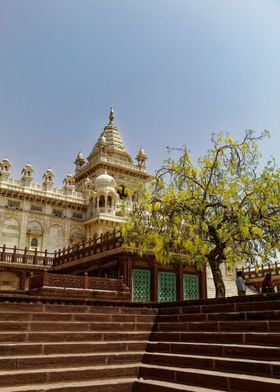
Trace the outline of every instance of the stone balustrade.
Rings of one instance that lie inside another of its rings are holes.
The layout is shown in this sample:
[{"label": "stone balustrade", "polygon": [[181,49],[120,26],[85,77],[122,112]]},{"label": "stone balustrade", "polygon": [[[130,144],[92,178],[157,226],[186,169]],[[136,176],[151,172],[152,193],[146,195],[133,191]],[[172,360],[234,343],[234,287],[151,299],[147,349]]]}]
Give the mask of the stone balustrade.
[{"label": "stone balustrade", "polygon": [[12,264],[32,265],[34,266],[50,268],[54,266],[61,265],[71,261],[79,259],[120,247],[122,244],[122,239],[121,234],[118,230],[113,232],[104,234],[99,237],[94,237],[86,241],[81,242],[72,246],[58,250],[53,253],[49,253],[46,249],[44,253],[36,250],[32,251],[27,249],[18,249],[15,245],[13,248],[9,248],[4,245],[0,248],[0,262]]},{"label": "stone balustrade", "polygon": [[118,165],[122,167],[125,167],[131,170],[138,171],[145,173],[145,167],[137,166],[135,164],[128,162],[125,161],[121,159],[119,159],[115,157],[104,156],[100,155],[102,156],[98,156],[85,165],[81,168],[82,170],[87,169],[94,163],[95,164],[99,162],[111,163],[114,165]]},{"label": "stone balustrade", "polygon": [[251,267],[243,267],[242,269],[245,279],[260,278],[264,278],[266,273],[270,273],[272,276],[275,275],[280,275],[280,261],[278,261],[274,263],[269,263],[266,265],[262,264],[259,268]]},{"label": "stone balustrade", "polygon": [[48,273],[46,269],[43,273],[37,274],[30,277],[30,281],[29,286],[31,290],[45,287],[52,288],[60,288],[75,289],[90,290],[119,291],[129,290],[125,285],[123,277],[120,279],[103,278],[95,277],[89,277],[87,273],[82,276],[75,275],[59,274]]},{"label": "stone balustrade", "polygon": [[71,247],[65,248],[55,253],[54,258],[54,266],[56,266],[67,263],[74,260],[79,260],[84,258],[90,256],[120,247],[123,242],[121,232],[117,231],[112,231],[114,232],[107,233],[98,237],[93,237],[87,241],[83,241]]},{"label": "stone balustrade", "polygon": [[7,181],[0,183],[0,187],[3,191],[5,190],[18,191],[24,194],[28,194],[52,197],[57,199],[66,200],[74,202],[84,204],[84,199],[82,193],[78,192],[74,190],[70,194],[66,194],[64,189],[56,188],[54,187],[50,190],[44,190],[43,184],[37,183],[32,183],[27,187],[22,184],[21,180],[16,179],[12,178],[8,178]]},{"label": "stone balustrade", "polygon": [[30,265],[35,265],[45,267],[50,267],[49,268],[53,266],[54,253],[50,253],[46,250],[43,252],[35,250],[33,251],[28,250],[26,246],[25,249],[18,249],[15,245],[13,248],[9,248],[4,245],[0,249],[0,262],[7,263],[15,264]]},{"label": "stone balustrade", "polygon": [[277,291],[280,292],[280,261],[278,261],[274,263],[269,263],[266,265],[262,264],[259,268],[252,267],[243,267],[242,269],[244,278],[246,282],[246,284],[254,286],[258,291],[261,289],[261,285],[266,273],[270,273],[271,274],[274,285]]}]

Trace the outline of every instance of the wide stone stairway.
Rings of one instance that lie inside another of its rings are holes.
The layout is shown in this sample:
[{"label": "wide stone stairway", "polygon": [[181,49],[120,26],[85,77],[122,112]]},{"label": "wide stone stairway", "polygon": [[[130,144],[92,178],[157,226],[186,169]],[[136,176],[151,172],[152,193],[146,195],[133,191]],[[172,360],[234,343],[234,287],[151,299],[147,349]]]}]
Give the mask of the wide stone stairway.
[{"label": "wide stone stairway", "polygon": [[0,392],[22,391],[27,392],[40,391],[63,392],[106,392],[110,391],[119,392],[133,391],[133,387],[152,327],[155,317],[156,309],[118,306],[95,306],[81,305],[26,303],[5,303],[1,302],[0,310]]},{"label": "wide stone stairway", "polygon": [[13,299],[2,294],[0,305],[0,392],[21,392],[43,391],[58,392],[123,392],[228,391],[280,391],[280,294],[272,294],[267,296],[259,295],[242,298],[235,297],[216,300],[192,301],[179,304],[140,305],[120,304],[108,305],[75,300],[71,302],[51,301],[37,297],[27,300],[24,296]]},{"label": "wide stone stairway", "polygon": [[233,297],[222,300],[211,300],[187,306],[160,307],[158,316],[140,368],[139,379],[136,383],[136,392],[206,391],[249,391],[256,392],[261,391],[280,392],[280,298],[279,294],[268,297],[258,295],[244,298]]}]

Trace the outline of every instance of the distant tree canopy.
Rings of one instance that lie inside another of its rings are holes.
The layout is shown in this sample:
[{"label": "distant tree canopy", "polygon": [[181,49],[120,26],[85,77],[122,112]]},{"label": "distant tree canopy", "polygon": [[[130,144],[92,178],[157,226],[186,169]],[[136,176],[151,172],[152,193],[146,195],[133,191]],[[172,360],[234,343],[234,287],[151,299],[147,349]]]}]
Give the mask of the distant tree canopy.
[{"label": "distant tree canopy", "polygon": [[126,224],[121,227],[126,245],[138,252],[143,252],[148,249],[152,249],[157,261],[164,263],[174,262],[174,254],[183,256],[175,256],[175,259],[195,265],[199,268],[209,264],[212,271],[217,297],[225,297],[225,288],[220,267],[225,261],[229,267],[246,261],[254,264],[274,260],[280,248],[280,170],[272,159],[261,170],[259,166],[259,153],[258,142],[269,134],[265,131],[257,137],[253,131],[247,131],[241,141],[236,141],[228,135],[214,134],[211,139],[211,147],[204,157],[200,158],[195,166],[192,162],[190,152],[184,147],[175,149],[180,158],[168,158],[156,173],[154,180],[142,193],[134,210]]}]

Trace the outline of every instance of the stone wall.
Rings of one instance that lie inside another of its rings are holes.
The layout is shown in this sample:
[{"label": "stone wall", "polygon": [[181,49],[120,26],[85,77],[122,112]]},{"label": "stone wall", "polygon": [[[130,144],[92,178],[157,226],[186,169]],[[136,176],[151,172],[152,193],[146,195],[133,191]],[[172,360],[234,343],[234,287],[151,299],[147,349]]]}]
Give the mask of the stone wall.
[{"label": "stone wall", "polygon": [[76,221],[66,216],[56,216],[53,214],[46,214],[44,211],[40,212],[35,212],[30,209],[30,205],[26,202],[25,209],[17,209],[0,206],[0,244],[11,248],[15,246],[22,249],[26,247],[31,250],[36,249],[42,251],[46,249],[50,252],[57,250],[79,241],[85,238],[85,230],[82,222]]},{"label": "stone wall", "polygon": [[[236,282],[235,284],[236,278],[236,269],[241,269],[241,266],[235,266],[227,269],[224,263],[221,267],[222,272],[226,290],[226,297],[235,296],[237,295]],[[214,284],[213,277],[210,267],[208,265],[207,270],[207,298],[215,298],[215,288]],[[246,295],[252,295],[258,293],[252,288],[247,286],[246,293]]]}]

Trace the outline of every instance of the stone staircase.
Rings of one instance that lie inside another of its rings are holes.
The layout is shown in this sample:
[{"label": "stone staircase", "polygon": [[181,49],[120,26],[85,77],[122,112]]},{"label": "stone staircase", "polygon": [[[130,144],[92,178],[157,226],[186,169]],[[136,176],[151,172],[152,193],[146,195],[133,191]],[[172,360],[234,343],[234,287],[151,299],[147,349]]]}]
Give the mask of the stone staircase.
[{"label": "stone staircase", "polygon": [[33,392],[37,391],[62,392],[162,392],[191,391],[197,392],[232,391],[256,392],[268,390],[272,392],[280,392],[280,294],[248,296],[185,302],[181,303],[152,305],[114,304],[97,303],[86,299],[61,299],[21,296],[16,297],[0,295],[0,392]]},{"label": "stone staircase", "polygon": [[12,392],[16,391],[29,392],[37,391],[64,392],[106,392],[110,391],[119,392],[131,392],[143,357],[155,317],[156,310],[147,308],[108,306],[99,306],[34,303],[1,303],[0,306],[0,392]]},{"label": "stone staircase", "polygon": [[259,295],[242,299],[236,297],[231,299],[232,303],[226,300],[208,302],[187,306],[167,307],[161,307],[140,368],[139,377],[136,383],[136,392],[155,392],[196,391],[251,391],[255,392],[268,390],[272,392],[280,392],[280,295],[267,297]]}]

